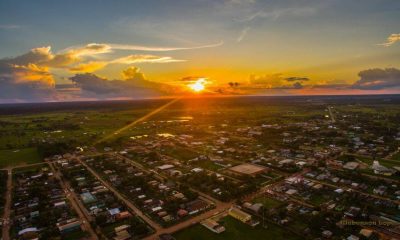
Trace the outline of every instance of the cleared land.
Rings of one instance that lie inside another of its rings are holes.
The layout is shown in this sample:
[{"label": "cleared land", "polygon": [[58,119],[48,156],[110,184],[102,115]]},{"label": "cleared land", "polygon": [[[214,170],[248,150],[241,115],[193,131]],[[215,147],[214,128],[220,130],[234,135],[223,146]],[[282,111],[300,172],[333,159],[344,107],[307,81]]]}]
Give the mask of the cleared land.
[{"label": "cleared land", "polygon": [[260,225],[254,228],[239,221],[233,218],[228,216],[221,219],[226,229],[226,231],[220,234],[214,233],[199,224],[189,228],[185,229],[174,234],[174,237],[178,240],[194,239],[199,240],[207,240],[211,239],[216,240],[223,240],[227,239],[234,240],[240,240],[269,239],[269,240],[276,239],[285,239],[287,240],[302,239],[277,226],[270,224],[266,224],[268,228],[264,228]]},{"label": "cleared land", "polygon": [[36,148],[24,148],[26,149],[14,150],[0,150],[0,168],[2,168],[12,166],[12,167],[25,164],[29,164],[41,162],[42,160],[37,151]]}]

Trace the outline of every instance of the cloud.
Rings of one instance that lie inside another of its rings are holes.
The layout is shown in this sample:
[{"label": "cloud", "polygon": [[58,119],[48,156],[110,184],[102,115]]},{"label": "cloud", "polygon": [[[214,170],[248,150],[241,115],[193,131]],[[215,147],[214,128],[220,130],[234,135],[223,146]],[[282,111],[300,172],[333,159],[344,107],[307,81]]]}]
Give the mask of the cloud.
[{"label": "cloud", "polygon": [[77,74],[75,76],[68,78],[75,84],[82,89],[84,98],[85,97],[108,98],[113,97],[122,97],[133,98],[137,97],[150,96],[159,96],[165,93],[168,88],[165,84],[153,82],[148,80],[142,72],[136,67],[130,67],[122,72],[124,80],[111,80],[103,78],[91,73]]},{"label": "cloud", "polygon": [[[115,50],[136,51],[149,51],[160,52],[209,48],[221,46],[223,41],[217,43],[190,47],[169,47],[130,45],[95,43],[90,43],[85,45],[70,47],[54,54],[50,46],[34,48],[28,52],[19,56],[0,59],[0,98],[2,102],[6,99],[17,100],[57,100],[61,96],[55,86],[56,84],[52,70],[57,69],[64,69],[74,73],[93,72],[114,63],[125,64],[150,63],[165,63],[182,62],[186,60],[176,59],[169,56],[161,56],[146,54],[135,54],[113,59],[108,56],[100,61],[94,61],[93,59],[96,55],[110,53]],[[125,70],[123,74],[125,80],[113,80],[103,79],[95,75],[76,75],[71,80],[81,87],[84,94],[90,93],[95,95],[105,95],[109,94],[117,97],[120,95],[129,97],[133,92],[135,96],[153,95],[172,91],[168,85],[155,83],[147,80],[137,68]],[[0,28],[15,28],[10,26],[0,25]],[[142,93],[137,91],[141,89]]]},{"label": "cloud", "polygon": [[285,80],[290,82],[297,81],[307,81],[310,79],[306,77],[288,77],[286,78],[285,79]]},{"label": "cloud", "polygon": [[278,89],[300,89],[304,88],[303,84],[300,82],[304,81],[308,81],[309,79],[305,77],[283,77],[283,74],[279,73],[274,73],[276,74],[268,74],[259,76],[252,74],[249,78],[250,85],[256,88]]},{"label": "cloud", "polygon": [[395,68],[385,68],[387,69],[373,68],[375,69],[370,69],[359,72],[360,79],[353,84],[351,88],[357,89],[372,90],[376,90],[394,88],[400,88],[400,70]]},{"label": "cloud", "polygon": [[2,24],[1,26],[0,24],[0,29],[10,30],[14,29],[18,29],[22,27],[20,25],[10,24]]},{"label": "cloud", "polygon": [[146,81],[146,79],[144,75],[140,70],[139,68],[133,66],[126,69],[122,72],[122,75],[125,80],[142,81]]},{"label": "cloud", "polygon": [[253,4],[257,1],[255,0],[227,0],[226,3],[229,4],[237,4],[241,5],[246,4]]},{"label": "cloud", "polygon": [[50,46],[35,48],[31,49],[28,53],[12,58],[7,58],[0,60],[7,63],[15,65],[21,65],[25,66],[29,64],[34,64],[42,67],[59,68],[70,68],[72,64],[77,64],[85,60],[80,57],[91,55],[94,55],[104,53],[110,50],[109,48],[102,45],[93,44],[89,44],[85,46],[80,48],[79,48],[61,52],[62,53],[53,54]]},{"label": "cloud", "polygon": [[[92,57],[99,54],[111,53],[114,50],[124,50],[147,51],[169,51],[186,50],[206,48],[221,46],[224,42],[220,42],[215,44],[205,45],[190,47],[150,47],[135,45],[108,44],[102,43],[91,43],[81,46],[70,47],[55,54],[52,53],[50,46],[35,48],[31,49],[28,53],[16,57],[3,59],[0,61],[6,61],[11,64],[20,65],[35,64],[43,67],[72,69],[74,71],[78,71],[80,68],[84,70],[89,68],[100,67],[101,62],[90,62],[87,57]],[[140,63],[160,63],[181,62],[186,60],[174,59],[168,56],[160,56],[141,54],[139,55],[129,55],[118,59],[104,60],[104,66],[111,63],[121,63],[125,64]]]},{"label": "cloud", "polygon": [[270,10],[269,11],[265,10],[261,10],[254,13],[244,18],[239,20],[239,22],[250,22],[258,18],[268,18],[273,20],[277,20],[279,18],[286,16],[291,16],[300,17],[313,15],[316,11],[316,8],[312,7],[291,7],[289,8],[285,8]]},{"label": "cloud", "polygon": [[93,43],[91,43],[81,48],[76,49],[72,51],[75,55],[80,56],[90,55],[107,53],[111,51],[111,47],[109,45],[105,44]]},{"label": "cloud", "polygon": [[139,63],[166,63],[179,62],[183,62],[187,60],[172,59],[174,58],[167,56],[143,55],[130,55],[125,57],[124,57],[113,60],[111,63],[132,64]]},{"label": "cloud", "polygon": [[97,75],[90,73],[85,73],[83,74],[77,74],[74,76],[69,78],[69,79],[82,89],[82,90],[99,94],[106,94],[114,92],[118,92],[121,91],[120,86],[116,86],[119,84],[112,84],[117,82],[113,81],[108,81],[107,79],[99,77]]},{"label": "cloud", "polygon": [[240,34],[238,38],[237,37],[237,42],[241,42],[246,36],[248,32],[250,29],[250,27],[247,27],[243,29]]},{"label": "cloud", "polygon": [[48,71],[48,69],[34,64],[20,65],[11,64],[0,59],[0,99],[15,99],[38,100],[53,98],[55,96],[54,87],[55,82],[52,76]]},{"label": "cloud", "polygon": [[93,72],[100,69],[104,68],[108,63],[107,62],[95,61],[91,61],[91,62],[79,64],[68,69],[72,72]]},{"label": "cloud", "polygon": [[2,59],[0,61],[4,64],[23,66],[27,66],[30,64],[45,68],[58,68],[67,69],[73,72],[92,72],[100,69],[112,63],[128,64],[145,63],[163,63],[182,62],[186,60],[175,59],[169,56],[161,56],[141,54],[142,55],[130,55],[115,59],[96,61],[90,61],[91,57],[100,54],[110,53],[115,49],[125,50],[156,51],[170,51],[196,49],[220,46],[222,42],[215,44],[190,47],[177,47],[173,48],[157,47],[149,47],[133,45],[103,44],[105,43],[91,43],[81,46],[70,47],[54,54],[49,46],[34,48],[28,52],[19,56]]},{"label": "cloud", "polygon": [[395,34],[395,33],[388,36],[389,37],[385,40],[387,41],[385,42],[377,45],[383,45],[381,46],[389,47],[396,43],[396,42],[400,41],[400,33]]},{"label": "cloud", "polygon": [[110,47],[111,49],[120,50],[124,50],[145,51],[149,51],[160,52],[169,51],[190,50],[207,48],[211,48],[221,46],[225,43],[222,41],[219,42],[206,45],[195,46],[191,47],[165,47],[151,46],[153,47],[137,45],[121,44],[109,44],[111,43],[104,44]]},{"label": "cloud", "polygon": [[303,87],[302,83],[298,82],[297,82],[293,84],[293,88],[296,89],[302,89]]},{"label": "cloud", "polygon": [[[74,72],[93,72],[113,63],[126,64],[149,63],[166,63],[183,62],[187,60],[175,59],[169,56],[159,56],[147,54],[135,54],[115,59],[93,62],[84,62],[84,57],[93,56],[100,54],[109,53],[113,52],[113,50],[138,51],[147,51],[160,52],[197,49],[216,47],[220,46],[224,43],[222,42],[207,45],[203,45],[191,47],[152,47],[137,45],[111,44],[109,43],[92,43],[82,46],[76,46],[65,49],[58,54],[54,55],[51,54],[50,47],[45,48],[46,51],[47,49],[48,61],[44,63],[48,66],[58,68],[67,68]],[[77,65],[70,66],[74,64]]]},{"label": "cloud", "polygon": [[195,82],[200,79],[207,79],[207,77],[201,76],[187,76],[180,79],[181,82]]}]

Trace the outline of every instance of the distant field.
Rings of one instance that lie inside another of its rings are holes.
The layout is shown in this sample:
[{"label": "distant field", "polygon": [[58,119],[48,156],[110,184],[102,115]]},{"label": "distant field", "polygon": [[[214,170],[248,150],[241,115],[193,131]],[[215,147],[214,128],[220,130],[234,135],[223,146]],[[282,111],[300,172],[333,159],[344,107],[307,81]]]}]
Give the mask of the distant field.
[{"label": "distant field", "polygon": [[266,239],[264,240],[284,239],[288,240],[301,239],[295,235],[275,225],[270,224],[269,223],[267,229],[260,226],[253,228],[229,216],[222,219],[224,225],[226,229],[226,231],[220,234],[214,233],[207,229],[203,226],[199,224],[185,229],[178,232],[173,235],[178,240],[194,239],[199,240],[223,240],[227,239],[232,240],[243,240]]},{"label": "distant field", "polygon": [[0,150],[0,168],[2,168],[10,166],[16,166],[24,164],[30,164],[35,163],[43,161],[42,160],[37,151],[36,148],[24,148],[26,149],[14,150]]}]

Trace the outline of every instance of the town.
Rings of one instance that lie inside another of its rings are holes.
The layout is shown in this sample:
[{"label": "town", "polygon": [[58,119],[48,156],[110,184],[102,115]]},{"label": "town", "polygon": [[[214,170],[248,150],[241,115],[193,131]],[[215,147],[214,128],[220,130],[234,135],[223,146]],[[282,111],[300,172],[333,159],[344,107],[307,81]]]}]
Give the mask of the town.
[{"label": "town", "polygon": [[0,159],[16,159],[11,165],[4,160],[0,173],[1,211],[2,216],[1,227],[2,239],[161,239],[345,239],[349,240],[368,239],[400,239],[400,97],[391,95],[372,97],[292,97],[270,98],[264,97],[234,98],[182,99],[160,112],[140,121],[135,120],[160,107],[164,102],[148,100],[141,102],[120,102],[76,108],[69,106],[55,112],[51,110],[35,110],[22,116],[17,112],[6,113],[8,109],[0,109],[4,115],[0,123],[2,155]]}]

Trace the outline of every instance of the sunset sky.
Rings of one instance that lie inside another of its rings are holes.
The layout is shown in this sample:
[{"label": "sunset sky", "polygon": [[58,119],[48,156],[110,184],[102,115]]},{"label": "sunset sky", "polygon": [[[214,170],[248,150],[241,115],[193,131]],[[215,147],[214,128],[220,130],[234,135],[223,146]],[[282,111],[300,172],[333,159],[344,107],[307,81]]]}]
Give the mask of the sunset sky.
[{"label": "sunset sky", "polygon": [[[185,94],[189,86],[200,79],[208,93],[219,94],[254,94],[277,95],[306,94],[357,94],[400,93],[400,0],[325,0],[321,1],[299,0],[185,0],[108,1],[1,0],[0,11],[0,102],[49,101],[66,101],[84,99],[110,99],[152,97]],[[238,85],[228,85],[232,81]]]}]

